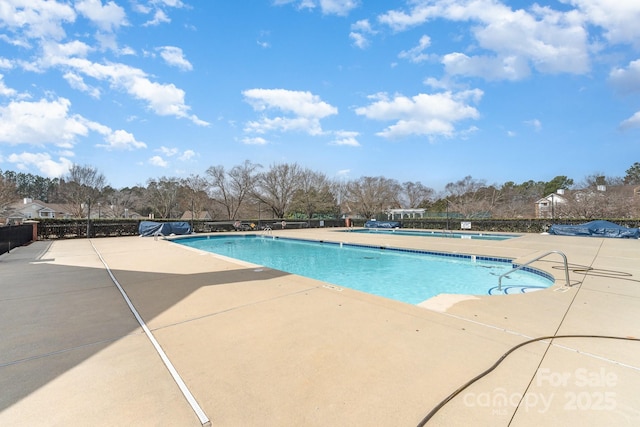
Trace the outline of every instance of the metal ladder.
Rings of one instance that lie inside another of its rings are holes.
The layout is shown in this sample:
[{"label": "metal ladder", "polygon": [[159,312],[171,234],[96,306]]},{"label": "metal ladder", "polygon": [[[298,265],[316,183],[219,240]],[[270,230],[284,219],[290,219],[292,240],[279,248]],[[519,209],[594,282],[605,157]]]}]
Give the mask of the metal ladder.
[{"label": "metal ladder", "polygon": [[520,265],[505,273],[500,276],[498,282],[498,291],[502,291],[501,284],[502,278],[510,274],[527,266],[532,263],[541,259],[551,254],[558,254],[563,257],[565,274],[566,285],[567,287],[571,286],[570,283],[569,274],[568,263],[566,255],[562,252],[557,250],[553,250],[548,252],[533,259],[525,263]]}]

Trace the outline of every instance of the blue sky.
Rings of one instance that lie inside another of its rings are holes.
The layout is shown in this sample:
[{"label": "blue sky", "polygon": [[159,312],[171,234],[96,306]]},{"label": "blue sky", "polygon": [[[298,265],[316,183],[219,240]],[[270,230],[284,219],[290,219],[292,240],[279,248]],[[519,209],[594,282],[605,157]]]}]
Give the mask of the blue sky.
[{"label": "blue sky", "polygon": [[334,0],[193,1],[182,0],[3,0],[0,10],[0,168],[52,177],[64,175],[72,164],[95,166],[115,188],[147,183],[148,178],[202,176],[210,166],[234,167],[247,160],[267,166],[291,162],[344,181],[370,175],[422,183],[437,190],[468,175],[491,184],[532,180],[547,181],[560,174],[581,182],[587,175],[623,176],[640,154],[640,0],[499,1],[495,0],[418,0],[396,1]]}]

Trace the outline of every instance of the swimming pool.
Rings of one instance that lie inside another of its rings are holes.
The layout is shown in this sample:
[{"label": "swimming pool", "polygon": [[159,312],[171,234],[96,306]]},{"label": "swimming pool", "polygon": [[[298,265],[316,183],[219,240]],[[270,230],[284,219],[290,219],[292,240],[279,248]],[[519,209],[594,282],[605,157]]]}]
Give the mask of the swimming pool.
[{"label": "swimming pool", "polygon": [[438,231],[395,229],[366,228],[362,229],[345,230],[344,232],[366,233],[389,234],[426,237],[437,237],[465,239],[492,240],[498,241],[511,239],[520,236],[511,234],[472,233],[468,232]]},{"label": "swimming pool", "polygon": [[[458,254],[448,254],[425,251],[304,240],[259,235],[215,236],[180,238],[172,242],[298,275],[412,304],[417,304],[441,293],[483,295],[496,293],[499,276],[513,269],[512,261],[506,259]],[[546,288],[553,283],[553,278],[545,273],[528,268],[513,273],[503,279],[503,293],[525,292]]]}]

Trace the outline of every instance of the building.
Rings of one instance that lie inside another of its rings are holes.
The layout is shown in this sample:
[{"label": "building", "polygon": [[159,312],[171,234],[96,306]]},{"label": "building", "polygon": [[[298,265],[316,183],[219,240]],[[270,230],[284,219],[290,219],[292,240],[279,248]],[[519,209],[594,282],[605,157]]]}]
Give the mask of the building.
[{"label": "building", "polygon": [[390,209],[386,212],[387,214],[388,220],[401,220],[407,218],[407,219],[424,218],[426,210],[424,209]]},{"label": "building", "polygon": [[536,201],[535,204],[535,218],[554,218],[557,216],[557,212],[559,212],[559,206],[566,205],[567,199],[565,196],[565,189],[558,189],[556,193],[553,193]]},{"label": "building", "polygon": [[39,200],[34,200],[29,198],[25,198],[20,201],[11,204],[7,209],[8,212],[6,216],[8,223],[20,223],[26,220],[49,219],[57,218],[62,219],[66,219],[73,218],[71,211],[66,205],[60,204],[52,204],[43,202]]},{"label": "building", "polygon": [[573,190],[560,189],[556,192],[540,199],[535,202],[535,218],[556,218],[569,216],[576,218],[620,218],[637,217],[640,212],[640,186],[626,185],[606,186],[600,185],[595,187]]}]

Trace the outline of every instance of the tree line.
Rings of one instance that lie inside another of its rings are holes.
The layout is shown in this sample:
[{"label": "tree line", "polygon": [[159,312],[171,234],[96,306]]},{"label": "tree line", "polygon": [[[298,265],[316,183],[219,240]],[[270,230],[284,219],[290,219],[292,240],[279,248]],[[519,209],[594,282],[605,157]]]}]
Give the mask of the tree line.
[{"label": "tree line", "polygon": [[107,178],[93,166],[73,165],[63,177],[50,179],[28,173],[0,170],[0,215],[13,203],[22,198],[38,199],[44,202],[66,204],[75,217],[82,218],[91,212],[105,218],[127,217],[131,213],[158,218],[179,218],[188,210],[197,219],[206,211],[213,220],[233,220],[247,218],[336,218],[343,215],[365,218],[383,217],[389,209],[423,209],[432,213],[455,212],[464,217],[530,218],[535,216],[535,201],[561,189],[570,190],[573,195],[557,214],[577,218],[640,218],[640,197],[634,198],[628,187],[640,185],[640,162],[633,163],[624,177],[609,177],[596,173],[586,177],[579,184],[566,176],[557,176],[549,181],[508,182],[498,185],[468,176],[445,185],[444,190],[438,192],[418,181],[401,182],[381,176],[374,177],[366,176],[351,180],[332,179],[324,174],[293,163],[274,164],[267,167],[248,160],[229,169],[221,165],[208,167],[204,175],[192,175],[186,178],[162,177],[148,180],[146,184],[116,189],[107,184]]}]

